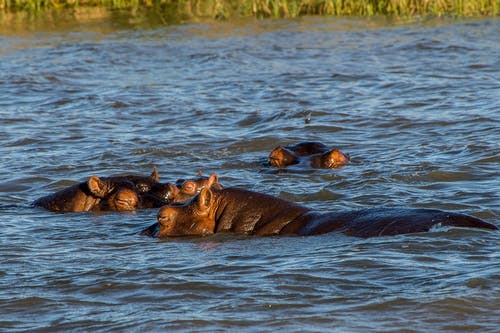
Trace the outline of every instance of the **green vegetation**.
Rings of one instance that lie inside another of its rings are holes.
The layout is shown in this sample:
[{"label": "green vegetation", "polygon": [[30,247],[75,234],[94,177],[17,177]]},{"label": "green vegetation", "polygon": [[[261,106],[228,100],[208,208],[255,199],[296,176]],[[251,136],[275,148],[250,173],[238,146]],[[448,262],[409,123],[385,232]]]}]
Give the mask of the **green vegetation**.
[{"label": "green vegetation", "polygon": [[123,9],[134,11],[147,9],[157,11],[167,15],[187,19],[195,17],[209,17],[219,19],[226,19],[234,17],[253,17],[264,18],[269,17],[278,18],[296,17],[306,15],[346,15],[369,16],[374,15],[407,16],[422,15],[467,17],[472,16],[497,16],[500,5],[500,0],[0,0],[0,12],[38,12],[42,10],[56,10],[62,8],[101,7],[109,9]]}]

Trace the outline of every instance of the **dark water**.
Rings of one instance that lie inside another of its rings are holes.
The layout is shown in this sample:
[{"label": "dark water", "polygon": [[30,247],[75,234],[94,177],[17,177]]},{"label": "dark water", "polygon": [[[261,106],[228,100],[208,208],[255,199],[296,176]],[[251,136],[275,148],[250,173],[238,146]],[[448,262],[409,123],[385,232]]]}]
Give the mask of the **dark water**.
[{"label": "dark water", "polygon": [[[270,193],[323,211],[367,207],[428,207],[464,212],[500,225],[500,63],[500,20],[436,21],[406,24],[373,20],[311,18],[298,20],[166,26],[144,29],[131,26],[96,24],[0,35],[0,227],[0,332],[97,331],[101,332],[208,331],[367,332],[498,332],[500,313],[500,232],[458,229],[437,229],[430,233],[359,240],[336,234],[302,238],[284,237],[258,238],[229,235],[211,237],[158,240],[137,234],[155,220],[156,210],[98,215],[86,213],[56,214],[30,207],[32,200],[95,174],[104,176],[119,173],[150,174],[153,163],[158,165],[163,182],[215,171],[223,184]],[[342,169],[275,174],[263,165],[270,150],[279,144],[288,144],[306,140],[321,141],[351,154],[353,163]],[[310,112],[311,124],[303,121]]]}]

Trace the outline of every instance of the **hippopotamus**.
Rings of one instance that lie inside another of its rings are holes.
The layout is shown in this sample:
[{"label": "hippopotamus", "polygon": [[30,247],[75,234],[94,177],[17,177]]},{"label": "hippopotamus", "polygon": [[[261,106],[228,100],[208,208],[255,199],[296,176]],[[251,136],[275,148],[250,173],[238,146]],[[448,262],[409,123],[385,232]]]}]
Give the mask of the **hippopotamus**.
[{"label": "hippopotamus", "polygon": [[105,177],[91,176],[87,181],[79,183],[57,192],[37,199],[33,204],[54,212],[77,212],[90,211],[97,208],[102,205],[102,208],[122,210],[132,210],[138,201],[133,194],[140,195],[149,192],[158,184],[159,178],[156,166],[154,166],[152,174],[148,176],[130,175]]},{"label": "hippopotamus", "polygon": [[279,235],[297,235],[302,236],[323,234],[333,232],[340,232],[346,235],[365,238],[369,237],[395,235],[429,231],[434,226],[440,225],[445,226],[479,228],[498,230],[496,226],[477,218],[463,214],[431,209],[410,209],[380,208],[335,212],[316,212],[304,206],[269,195],[237,188],[227,188],[220,190],[203,188],[198,195],[188,202],[180,205],[166,205],[159,210],[156,223],[143,230],[143,234],[155,237],[184,236],[204,236],[222,232],[264,236]]},{"label": "hippopotamus", "polygon": [[142,176],[132,175],[101,178],[92,175],[87,181],[77,184],[55,193],[41,198],[34,202],[34,206],[40,206],[55,212],[75,212],[92,211],[133,210],[149,208],[158,208],[170,203],[182,202],[189,199],[198,193],[203,187],[212,187],[216,189],[222,189],[222,185],[218,184],[218,177],[215,173],[209,177],[205,177],[198,173],[197,178],[177,181],[178,186],[171,183],[160,183],[157,169],[155,166],[151,176]]},{"label": "hippopotamus", "polygon": [[350,160],[350,156],[337,149],[331,149],[327,146],[318,142],[303,142],[293,145],[276,147],[269,155],[269,165],[278,168],[284,168],[291,165],[300,164],[304,164],[313,168],[339,168],[346,164]]}]

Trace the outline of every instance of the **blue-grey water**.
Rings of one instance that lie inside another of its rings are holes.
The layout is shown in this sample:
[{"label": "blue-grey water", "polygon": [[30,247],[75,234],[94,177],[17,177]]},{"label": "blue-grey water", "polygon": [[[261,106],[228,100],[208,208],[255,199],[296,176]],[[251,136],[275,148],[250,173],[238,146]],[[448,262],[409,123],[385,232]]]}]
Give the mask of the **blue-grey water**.
[{"label": "blue-grey water", "polygon": [[[156,25],[112,24],[105,21],[32,29],[1,30],[0,39],[0,332],[202,332],[213,331],[270,332],[497,332],[500,325],[500,232],[443,228],[427,233],[367,239],[352,238],[339,234],[305,237],[249,237],[225,234],[201,238],[154,239],[139,234],[141,229],[155,222],[156,210],[96,215],[89,213],[57,214],[31,207],[32,200],[93,176],[129,173],[149,174],[156,163],[162,182],[193,176],[199,171],[219,174],[221,184],[269,193],[322,211],[371,207],[430,207],[471,214],[500,226],[500,19],[399,22],[376,19],[305,18],[292,20]],[[266,156],[276,145],[317,140],[351,154],[352,162],[342,169],[276,173],[265,166]]]}]

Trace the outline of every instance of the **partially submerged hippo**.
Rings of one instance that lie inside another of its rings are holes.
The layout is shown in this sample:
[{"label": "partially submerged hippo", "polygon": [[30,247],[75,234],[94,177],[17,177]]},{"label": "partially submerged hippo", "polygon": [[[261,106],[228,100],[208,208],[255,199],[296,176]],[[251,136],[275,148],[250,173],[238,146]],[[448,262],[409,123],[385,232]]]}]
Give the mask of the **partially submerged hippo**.
[{"label": "partially submerged hippo", "polygon": [[65,212],[78,212],[89,211],[98,208],[102,205],[108,209],[127,210],[133,209],[137,199],[133,199],[133,193],[139,195],[149,192],[154,186],[158,184],[159,178],[156,166],[154,166],[151,176],[140,176],[134,175],[103,177],[91,176],[87,181],[79,183],[57,192],[38,199],[34,202],[34,206],[39,206],[51,211],[64,213]]},{"label": "partially submerged hippo", "polygon": [[86,182],[74,185],[50,195],[41,198],[35,201],[33,205],[43,207],[51,211],[59,212],[107,211],[116,210],[133,210],[149,208],[158,208],[170,203],[182,202],[189,199],[198,193],[203,187],[213,187],[217,189],[223,189],[218,182],[218,177],[214,174],[209,177],[204,177],[198,174],[198,178],[183,181],[177,186],[171,183],[160,183],[156,166],[153,171],[151,176],[140,176],[132,175],[101,178],[93,176]]},{"label": "partially submerged hippo", "polygon": [[187,203],[181,205],[165,206],[159,210],[157,222],[143,231],[144,234],[157,237],[178,236],[202,236],[222,232],[231,232],[245,234],[266,236],[275,235],[315,235],[338,231],[350,236],[367,237],[393,235],[428,231],[435,225],[492,229],[498,229],[496,226],[471,216],[431,209],[389,209],[379,208],[354,211],[321,213],[315,212],[304,206],[265,194],[234,188],[219,190],[203,188],[200,194]]},{"label": "partially submerged hippo", "polygon": [[276,147],[269,155],[269,165],[279,168],[284,168],[291,165],[302,163],[314,168],[339,168],[346,164],[350,159],[349,155],[345,154],[337,149],[331,149],[322,143],[316,142],[303,142],[293,145]]}]

